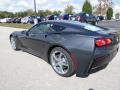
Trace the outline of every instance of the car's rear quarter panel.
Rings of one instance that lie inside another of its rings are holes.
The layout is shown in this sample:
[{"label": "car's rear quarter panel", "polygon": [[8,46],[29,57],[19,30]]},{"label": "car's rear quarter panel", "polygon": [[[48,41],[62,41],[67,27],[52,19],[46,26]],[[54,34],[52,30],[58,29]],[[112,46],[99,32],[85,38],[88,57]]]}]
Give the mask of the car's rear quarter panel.
[{"label": "car's rear quarter panel", "polygon": [[93,61],[94,52],[95,46],[94,37],[91,37],[78,34],[75,35],[76,34],[70,35],[62,36],[65,38],[64,42],[63,40],[61,44],[63,44],[61,45],[68,49],[68,51],[69,51],[75,66],[76,74],[79,76],[83,76],[81,75],[87,74],[89,68]]}]

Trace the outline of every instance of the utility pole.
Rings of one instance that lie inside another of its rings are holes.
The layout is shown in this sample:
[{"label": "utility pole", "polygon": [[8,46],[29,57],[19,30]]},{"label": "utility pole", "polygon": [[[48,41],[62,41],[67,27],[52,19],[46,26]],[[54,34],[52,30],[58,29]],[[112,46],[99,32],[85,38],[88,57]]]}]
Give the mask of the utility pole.
[{"label": "utility pole", "polygon": [[36,18],[34,18],[34,24],[36,25],[38,22],[37,15],[36,4],[36,0],[34,0],[34,11]]},{"label": "utility pole", "polygon": [[37,16],[36,5],[36,0],[34,0],[34,10],[35,16]]}]

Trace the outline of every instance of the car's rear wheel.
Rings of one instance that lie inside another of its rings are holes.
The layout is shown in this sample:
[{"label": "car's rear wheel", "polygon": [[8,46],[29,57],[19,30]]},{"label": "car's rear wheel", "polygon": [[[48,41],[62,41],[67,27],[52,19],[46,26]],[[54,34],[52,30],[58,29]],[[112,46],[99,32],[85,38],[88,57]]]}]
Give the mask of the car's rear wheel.
[{"label": "car's rear wheel", "polygon": [[72,76],[74,73],[74,65],[72,60],[70,56],[67,51],[60,47],[57,47],[53,49],[50,54],[50,63],[52,66],[52,67],[56,73],[60,75],[60,76],[67,77]]},{"label": "car's rear wheel", "polygon": [[17,46],[16,39],[15,37],[11,36],[10,40],[12,48],[14,49],[12,50],[19,50]]}]

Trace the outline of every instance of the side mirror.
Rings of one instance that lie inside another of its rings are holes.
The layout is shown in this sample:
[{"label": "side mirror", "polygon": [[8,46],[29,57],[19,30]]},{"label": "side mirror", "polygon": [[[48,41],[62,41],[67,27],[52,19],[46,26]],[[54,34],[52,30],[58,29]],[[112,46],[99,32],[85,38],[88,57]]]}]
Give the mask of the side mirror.
[{"label": "side mirror", "polygon": [[27,35],[28,35],[28,31],[26,30],[24,31],[23,31],[20,33]]}]

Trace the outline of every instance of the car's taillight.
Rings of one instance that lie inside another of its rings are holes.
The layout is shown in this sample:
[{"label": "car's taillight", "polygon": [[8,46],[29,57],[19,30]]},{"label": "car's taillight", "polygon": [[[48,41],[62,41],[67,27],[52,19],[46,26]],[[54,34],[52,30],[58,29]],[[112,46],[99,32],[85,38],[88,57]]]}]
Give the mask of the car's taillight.
[{"label": "car's taillight", "polygon": [[111,44],[112,42],[112,40],[110,39],[105,39],[106,43],[107,44]]},{"label": "car's taillight", "polygon": [[100,39],[96,40],[96,44],[99,48],[100,47],[111,44],[112,42],[112,40],[108,38],[104,39]]}]

